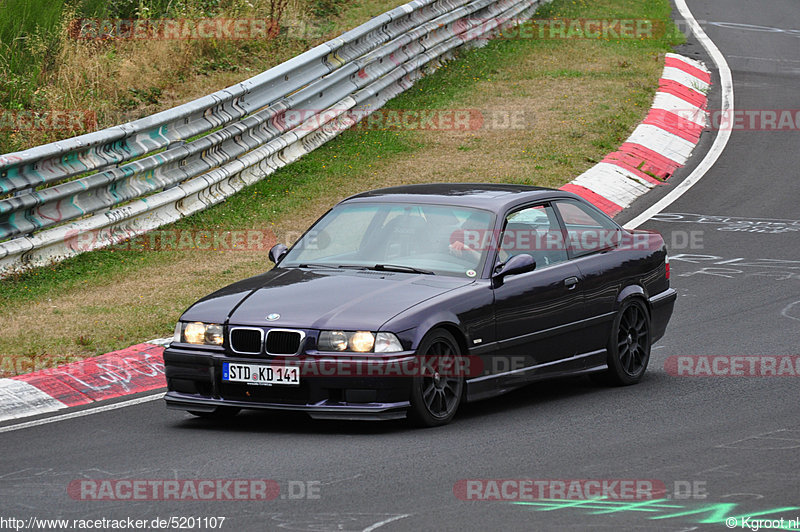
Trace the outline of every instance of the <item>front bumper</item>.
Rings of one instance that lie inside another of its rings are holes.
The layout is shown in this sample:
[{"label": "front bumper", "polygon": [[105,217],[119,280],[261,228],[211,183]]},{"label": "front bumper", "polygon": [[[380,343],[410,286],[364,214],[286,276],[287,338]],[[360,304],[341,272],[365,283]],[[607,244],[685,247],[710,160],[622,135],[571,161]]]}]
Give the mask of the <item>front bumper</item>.
[{"label": "front bumper", "polygon": [[168,408],[191,411],[204,412],[213,412],[216,407],[221,406],[255,409],[299,411],[305,412],[314,419],[358,420],[381,420],[402,419],[406,417],[406,411],[410,404],[407,400],[396,403],[366,403],[362,404],[342,403],[331,403],[327,401],[314,405],[292,405],[273,403],[250,402],[190,396],[176,392],[170,391],[164,396]]},{"label": "front bumper", "polygon": [[305,412],[314,418],[335,419],[399,419],[406,416],[413,379],[380,369],[397,367],[414,359],[414,352],[404,352],[387,355],[370,355],[369,362],[371,371],[368,375],[331,371],[331,367],[336,368],[355,360],[364,361],[366,357],[330,356],[304,356],[302,360],[299,386],[274,385],[270,386],[255,386],[244,383],[230,383],[221,379],[223,362],[237,362],[251,364],[287,363],[293,358],[248,358],[232,357],[220,352],[201,352],[179,347],[169,347],[164,352],[165,371],[168,390],[165,399],[168,408],[205,412],[209,412],[220,406]]},{"label": "front bumper", "polygon": [[676,290],[670,288],[649,298],[651,313],[652,341],[653,343],[663,337],[672,314],[677,295]]}]

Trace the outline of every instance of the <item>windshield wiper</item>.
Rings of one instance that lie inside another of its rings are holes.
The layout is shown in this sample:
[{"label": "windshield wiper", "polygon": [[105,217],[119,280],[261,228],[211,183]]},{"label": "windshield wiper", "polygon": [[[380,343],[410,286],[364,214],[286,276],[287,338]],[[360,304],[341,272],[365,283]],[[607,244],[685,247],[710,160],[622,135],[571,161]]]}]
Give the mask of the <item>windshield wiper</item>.
[{"label": "windshield wiper", "polygon": [[306,263],[302,264],[298,264],[297,267],[302,268],[322,268],[335,269],[338,267],[337,266],[326,264],[319,264]]},{"label": "windshield wiper", "polygon": [[410,273],[414,273],[430,275],[436,275],[433,271],[421,269],[413,267],[400,265],[384,264],[376,264],[372,269],[379,271],[388,271]]},{"label": "windshield wiper", "polygon": [[337,269],[358,269],[363,270],[369,268],[368,266],[344,264],[344,265],[321,264],[313,263],[304,263],[297,265],[297,267],[304,268],[314,268]]},{"label": "windshield wiper", "polygon": [[349,264],[334,265],[330,264],[306,263],[296,265],[300,268],[313,268],[336,269],[370,270],[409,273],[413,273],[431,275],[436,275],[433,271],[415,268],[409,266],[386,264],[377,264],[372,266]]}]

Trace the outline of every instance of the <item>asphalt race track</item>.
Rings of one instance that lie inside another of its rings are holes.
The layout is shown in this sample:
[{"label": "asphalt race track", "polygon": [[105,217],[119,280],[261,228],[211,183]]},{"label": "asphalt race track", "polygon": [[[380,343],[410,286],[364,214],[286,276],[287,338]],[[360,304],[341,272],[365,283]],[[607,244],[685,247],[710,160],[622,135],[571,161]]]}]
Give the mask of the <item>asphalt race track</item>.
[{"label": "asphalt race track", "polygon": [[[538,385],[464,408],[451,426],[417,431],[400,422],[356,423],[312,421],[303,415],[243,413],[226,424],[209,423],[166,408],[159,400],[0,434],[0,513],[1,517],[90,519],[117,518],[226,517],[221,530],[583,530],[725,530],[725,517],[761,519],[796,519],[800,514],[800,415],[797,376],[725,376],[723,365],[711,366],[713,376],[678,376],[676,357],[701,355],[759,357],[800,354],[800,134],[797,127],[788,131],[735,130],[720,159],[698,184],[643,227],[660,231],[671,246],[672,285],[680,293],[666,337],[654,347],[647,376],[637,387],[603,388],[580,378]],[[693,0],[688,5],[732,68],[737,110],[800,110],[800,10],[796,0],[774,0],[769,3]],[[90,501],[68,491],[69,483],[86,479],[272,479],[280,486],[281,496],[269,501],[220,500],[204,501]],[[568,485],[572,479],[643,480],[666,490],[658,499],[585,501],[577,498],[519,504],[508,501],[460,500],[465,479],[545,479]],[[621,220],[626,221],[658,199],[658,192],[644,197]],[[692,40],[678,52],[713,63]],[[714,137],[706,131],[692,163],[698,163]],[[719,109],[719,82],[715,77],[708,108]],[[740,359],[743,372],[763,359]],[[690,165],[671,179],[678,181],[692,170]]]}]

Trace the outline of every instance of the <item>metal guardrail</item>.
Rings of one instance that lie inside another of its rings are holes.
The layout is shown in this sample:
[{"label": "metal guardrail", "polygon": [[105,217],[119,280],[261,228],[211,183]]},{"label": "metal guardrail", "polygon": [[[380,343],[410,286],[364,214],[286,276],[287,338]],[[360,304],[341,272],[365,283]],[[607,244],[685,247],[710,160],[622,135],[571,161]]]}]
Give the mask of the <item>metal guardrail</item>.
[{"label": "metal guardrail", "polygon": [[[125,240],[215,204],[313,150],[384,105],[390,99],[412,86],[426,69],[435,69],[459,47],[480,45],[499,32],[530,17],[544,0],[415,0],[376,17],[362,25],[250,79],[177,107],[125,124],[0,157],[0,199],[0,235],[0,277]],[[90,232],[93,238],[77,246],[77,238]]]}]

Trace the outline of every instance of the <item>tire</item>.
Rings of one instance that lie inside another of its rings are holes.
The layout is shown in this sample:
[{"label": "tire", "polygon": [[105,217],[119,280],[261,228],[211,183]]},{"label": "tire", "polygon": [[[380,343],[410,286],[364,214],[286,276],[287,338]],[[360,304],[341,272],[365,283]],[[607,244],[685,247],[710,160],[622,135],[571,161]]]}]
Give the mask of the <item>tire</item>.
[{"label": "tire", "polygon": [[214,410],[209,412],[199,411],[188,411],[188,413],[199,418],[213,420],[220,420],[229,419],[237,415],[241,409],[237,407],[218,406],[214,408]]},{"label": "tire", "polygon": [[[437,370],[432,374],[428,371],[423,371],[421,375],[414,375],[411,394],[411,406],[408,412],[409,419],[415,426],[428,427],[445,425],[453,419],[461,403],[465,388],[463,375],[441,375]],[[458,344],[452,334],[442,329],[435,329],[424,338],[417,352],[418,356],[433,357],[437,362],[461,356]],[[428,364],[420,364],[423,368]]]},{"label": "tire", "polygon": [[614,320],[607,347],[608,357],[608,371],[597,375],[594,380],[604,380],[609,384],[620,386],[636,384],[641,380],[646,370],[650,358],[651,344],[650,317],[646,306],[640,299],[634,298],[626,301],[620,309]]}]

